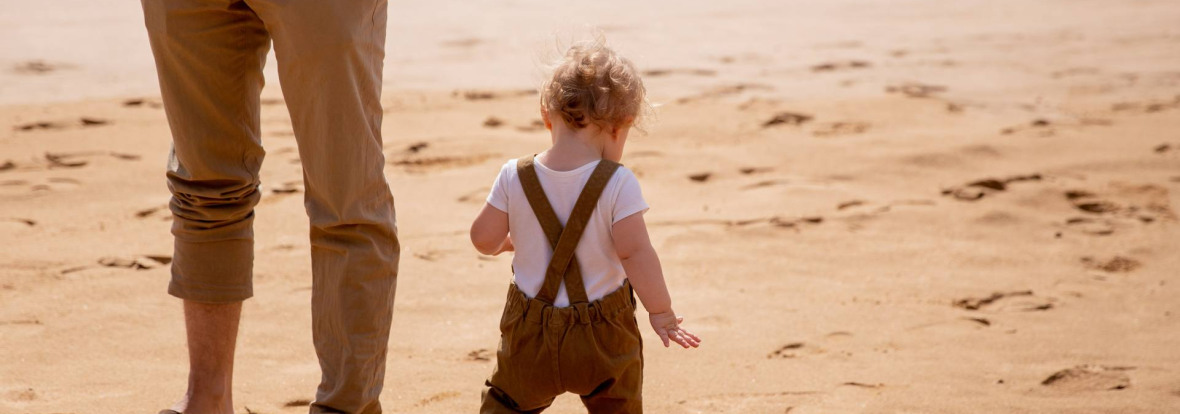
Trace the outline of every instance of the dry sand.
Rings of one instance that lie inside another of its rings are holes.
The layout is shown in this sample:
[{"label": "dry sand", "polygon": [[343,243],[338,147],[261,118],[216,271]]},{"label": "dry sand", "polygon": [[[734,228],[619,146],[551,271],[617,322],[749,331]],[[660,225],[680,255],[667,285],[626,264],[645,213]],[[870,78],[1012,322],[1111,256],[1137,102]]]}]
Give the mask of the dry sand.
[{"label": "dry sand", "polygon": [[[574,8],[559,2],[425,2],[392,4],[385,100],[386,171],[394,189],[404,250],[383,403],[391,413],[473,413],[497,343],[496,322],[509,275],[509,257],[480,257],[467,243],[466,230],[503,160],[545,148],[547,134],[536,128],[536,61],[554,32],[586,24],[602,26],[611,41],[643,66],[658,115],[647,136],[634,136],[624,162],[638,173],[652,209],[647,216],[679,310],[706,342],[696,351],[662,349],[647,331],[646,407],[656,413],[1180,413],[1180,80],[1180,3],[1173,1],[812,1],[608,2]],[[171,403],[184,388],[186,365],[179,301],[165,294],[171,245],[163,171],[169,136],[136,1],[6,2],[0,16],[0,262],[0,413],[151,413]],[[236,373],[237,412],[288,413],[302,412],[320,376],[310,340],[308,245],[297,156],[288,118],[272,77],[263,114],[266,160],[257,223],[256,297],[246,302]],[[550,412],[580,413],[578,399],[565,395]]]}]

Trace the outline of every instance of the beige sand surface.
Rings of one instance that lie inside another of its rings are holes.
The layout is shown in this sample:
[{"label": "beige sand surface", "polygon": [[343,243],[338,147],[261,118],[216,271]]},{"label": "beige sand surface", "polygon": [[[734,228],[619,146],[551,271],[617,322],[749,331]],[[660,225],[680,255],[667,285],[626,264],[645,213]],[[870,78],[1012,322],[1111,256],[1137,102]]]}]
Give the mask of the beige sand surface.
[{"label": "beige sand surface", "polygon": [[[648,331],[645,393],[649,413],[1180,413],[1180,24],[1180,3],[1173,1],[770,1],[600,3],[574,8],[562,2],[451,2],[394,2],[386,74],[386,150],[404,247],[384,403],[390,413],[473,413],[497,343],[496,324],[509,275],[509,257],[482,258],[468,244],[465,231],[503,160],[545,148],[548,134],[535,128],[537,62],[556,33],[596,24],[644,69],[658,115],[647,136],[634,136],[624,162],[638,173],[652,209],[647,216],[680,312],[707,342],[697,351],[662,349]],[[183,391],[186,369],[179,301],[164,294],[171,243],[163,171],[169,136],[136,1],[7,2],[0,7],[0,318],[0,413],[155,413]],[[319,375],[310,339],[308,246],[295,141],[273,78],[263,114],[266,160],[257,225],[256,297],[246,303],[236,372],[237,412],[296,413],[312,394]],[[566,395],[550,412],[580,413],[578,399]]]}]

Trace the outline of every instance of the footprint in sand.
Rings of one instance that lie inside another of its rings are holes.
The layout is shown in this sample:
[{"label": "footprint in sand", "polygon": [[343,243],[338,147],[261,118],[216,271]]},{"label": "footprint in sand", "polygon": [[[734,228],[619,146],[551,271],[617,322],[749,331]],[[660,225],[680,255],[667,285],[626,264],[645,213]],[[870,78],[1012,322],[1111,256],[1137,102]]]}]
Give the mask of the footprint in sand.
[{"label": "footprint in sand", "polygon": [[490,116],[483,122],[483,126],[489,128],[496,128],[501,126],[506,123],[502,120],[494,116]]},{"label": "footprint in sand", "polygon": [[689,175],[688,177],[691,181],[698,182],[705,182],[709,180],[712,176],[712,172],[703,172]]},{"label": "footprint in sand", "polygon": [[985,327],[989,327],[993,324],[989,319],[985,318],[977,317],[965,317],[961,319],[963,320],[977,324]]},{"label": "footprint in sand", "polygon": [[686,412],[701,413],[780,413],[791,414],[796,407],[817,403],[822,400],[827,392],[806,390],[802,391],[756,392],[731,392],[715,394],[699,394],[688,396],[683,400],[676,401]]},{"label": "footprint in sand", "polygon": [[874,383],[852,382],[845,382],[840,385],[845,386],[849,386],[863,388],[876,389],[885,387],[883,383]]},{"label": "footprint in sand", "polygon": [[85,127],[106,125],[110,123],[110,121],[104,119],[83,117],[79,119],[81,125]]},{"label": "footprint in sand", "polygon": [[744,175],[748,175],[764,173],[773,171],[774,169],[770,167],[744,167],[739,169],[739,172]]},{"label": "footprint in sand", "polygon": [[122,106],[127,107],[139,107],[146,106],[154,109],[158,109],[163,107],[162,103],[154,100],[150,100],[143,98],[133,98],[122,101]]},{"label": "footprint in sand", "polygon": [[[1165,188],[1151,184],[1141,185],[1121,185],[1115,185],[1107,198],[1090,191],[1077,189],[1065,191],[1065,197],[1076,209],[1094,216],[1099,216],[1127,220],[1133,220],[1144,224],[1148,224],[1163,220],[1174,222],[1177,218],[1175,212],[1171,209],[1169,199],[1169,191]],[[1111,201],[1109,195],[1113,195],[1123,199],[1119,202]]]},{"label": "footprint in sand", "polygon": [[491,189],[487,187],[481,187],[481,188],[467,192],[456,199],[456,202],[474,204],[481,204],[485,202],[487,194]]},{"label": "footprint in sand", "polygon": [[165,255],[141,255],[139,256],[111,257],[105,257],[98,260],[98,264],[104,267],[108,267],[123,268],[137,270],[146,270],[156,268],[170,264],[173,257]]},{"label": "footprint in sand", "polygon": [[437,393],[430,396],[419,401],[416,405],[417,407],[421,407],[442,401],[458,397],[463,395],[462,393],[455,391],[447,391],[445,392]]},{"label": "footprint in sand", "polygon": [[173,217],[170,213],[169,207],[167,204],[135,211],[135,218],[144,219],[151,217],[155,217],[165,221],[173,220]]},{"label": "footprint in sand", "polygon": [[58,122],[42,121],[35,122],[19,125],[14,127],[14,130],[21,131],[46,130],[59,129],[65,128],[64,124]]},{"label": "footprint in sand", "polygon": [[1055,71],[1050,73],[1050,77],[1057,79],[1067,77],[1090,75],[1097,75],[1102,72],[1097,68],[1089,67],[1076,67],[1074,68],[1069,68]]},{"label": "footprint in sand", "polygon": [[944,86],[933,85],[918,83],[905,83],[897,85],[886,86],[885,93],[898,93],[911,98],[926,98],[941,93],[945,92],[949,89]]},{"label": "footprint in sand", "polygon": [[75,179],[60,177],[47,177],[43,181],[33,182],[25,180],[15,180],[0,182],[0,193],[15,193],[23,191],[36,193],[66,190],[80,186],[81,182]]},{"label": "footprint in sand", "polygon": [[808,225],[817,225],[823,223],[824,218],[820,216],[808,216],[792,219],[780,217],[772,217],[767,221],[770,225],[781,228],[799,229]]},{"label": "footprint in sand", "polygon": [[965,201],[975,201],[981,199],[989,194],[1006,191],[1011,184],[1019,182],[1030,181],[1040,181],[1043,177],[1037,173],[1025,175],[1017,175],[999,179],[993,178],[988,178],[976,180],[960,186],[943,189],[941,193],[945,196],[949,196],[955,199]]},{"label": "footprint in sand", "polygon": [[0,222],[4,222],[16,224],[21,225],[24,227],[32,227],[36,226],[37,222],[33,220],[24,218],[0,218]]},{"label": "footprint in sand", "polygon": [[1041,382],[1042,386],[1055,390],[1076,392],[1085,391],[1121,390],[1131,387],[1131,380],[1125,372],[1136,369],[1132,367],[1089,365],[1080,365],[1075,367],[1062,370],[1054,373]]},{"label": "footprint in sand", "polygon": [[684,97],[677,99],[675,103],[684,104],[702,100],[711,100],[734,95],[738,95],[747,91],[754,90],[760,90],[767,91],[775,89],[769,85],[759,84],[743,83],[739,84],[715,87],[697,95]]},{"label": "footprint in sand", "polygon": [[765,128],[781,125],[790,125],[794,126],[801,125],[812,120],[814,117],[807,114],[792,112],[781,112],[776,114],[770,119],[763,123],[762,127]]},{"label": "footprint in sand", "polygon": [[984,297],[971,297],[953,300],[952,306],[973,311],[1017,312],[1042,311],[1053,309],[1055,301],[1051,298],[1047,298],[1036,295],[1030,290],[1022,291],[996,292]]},{"label": "footprint in sand", "polygon": [[17,389],[10,390],[4,393],[5,399],[11,402],[24,403],[30,402],[35,400],[39,397],[33,388],[19,388]]},{"label": "footprint in sand", "polygon": [[655,221],[648,223],[653,226],[679,226],[702,225],[719,225],[728,228],[746,228],[764,224],[769,227],[776,228],[792,229],[797,231],[806,226],[813,225],[817,225],[824,222],[824,218],[819,216],[807,216],[796,218],[791,218],[776,216],[737,220],[713,219],[676,220],[664,221]]},{"label": "footprint in sand", "polygon": [[407,147],[405,151],[411,153],[418,153],[424,150],[429,147],[429,143],[424,141],[420,141],[412,144]]},{"label": "footprint in sand", "polygon": [[525,125],[520,125],[515,127],[516,130],[522,132],[533,132],[542,131],[546,129],[545,123],[540,119],[533,119],[529,124]]},{"label": "footprint in sand", "polygon": [[1170,152],[1180,152],[1180,144],[1164,143],[1158,145],[1153,148],[1153,152],[1157,154],[1166,154]]},{"label": "footprint in sand", "polygon": [[287,181],[276,187],[271,188],[271,193],[278,195],[292,194],[304,192],[303,185],[303,180],[295,180]]},{"label": "footprint in sand", "polygon": [[1105,260],[1089,256],[1080,258],[1080,262],[1086,267],[1090,269],[1111,273],[1127,273],[1135,270],[1142,266],[1142,263],[1134,259],[1121,256],[1114,256]]},{"label": "footprint in sand", "polygon": [[867,131],[870,127],[870,123],[855,121],[846,121],[842,122],[834,122],[821,124],[812,132],[813,136],[820,137],[830,137],[861,134]]},{"label": "footprint in sand", "polygon": [[800,341],[785,343],[766,355],[766,359],[793,359],[807,356],[826,355],[832,355],[842,357],[847,357],[853,355],[847,349],[834,349],[837,348],[842,348],[839,344],[853,335],[845,331],[837,331],[824,335],[823,339],[817,341],[827,345],[824,346]]},{"label": "footprint in sand", "polygon": [[1127,112],[1150,113],[1155,113],[1173,109],[1180,108],[1180,95],[1176,95],[1172,100],[1154,100],[1143,102],[1124,102],[1111,105],[1111,112]]},{"label": "footprint in sand", "polygon": [[537,89],[521,89],[521,90],[497,92],[477,90],[455,91],[452,94],[453,97],[461,98],[465,100],[472,101],[493,100],[507,98],[527,96],[532,96],[538,94]]},{"label": "footprint in sand", "polygon": [[850,61],[828,62],[814,65],[809,68],[813,72],[826,72],[856,69],[861,69],[868,68],[872,66],[871,62],[860,60],[848,60]]},{"label": "footprint in sand", "polygon": [[865,205],[867,202],[863,200],[848,200],[850,201],[845,201],[838,204],[836,208],[838,210],[843,210],[859,206]]},{"label": "footprint in sand", "polygon": [[59,168],[77,168],[85,166],[91,161],[84,158],[91,158],[104,155],[117,159],[127,161],[135,161],[141,158],[139,155],[114,152],[87,152],[65,153],[52,153],[46,152],[43,157],[46,168],[52,169]]},{"label": "footprint in sand", "polygon": [[76,156],[68,154],[61,154],[45,153],[44,158],[48,168],[76,168],[84,166],[88,164],[89,161],[72,159]]},{"label": "footprint in sand", "polygon": [[[59,121],[38,121],[15,126],[13,130],[20,131],[51,130],[64,129],[70,126],[70,123]],[[91,117],[80,117],[74,125],[82,127],[92,127],[110,124],[109,120]]]},{"label": "footprint in sand", "polygon": [[754,110],[763,111],[770,111],[775,110],[782,105],[782,101],[777,99],[770,99],[759,97],[752,97],[737,106],[737,110],[744,111]]},{"label": "footprint in sand", "polygon": [[717,71],[709,69],[676,68],[675,68],[671,68],[667,69],[652,69],[643,71],[642,74],[645,77],[661,77],[673,75],[700,76],[703,77],[711,77],[717,75]]},{"label": "footprint in sand", "polygon": [[950,326],[971,326],[977,329],[982,329],[991,327],[993,323],[990,319],[982,317],[961,317],[947,320],[941,320],[932,322],[924,323],[906,328],[910,331],[919,330],[937,327]]},{"label": "footprint in sand", "polygon": [[445,170],[465,167],[475,165],[494,158],[498,158],[499,154],[488,154],[479,154],[460,156],[411,157],[406,157],[390,161],[391,165],[405,168],[409,172],[420,173],[441,170]]},{"label": "footprint in sand", "polygon": [[1047,119],[1039,118],[1031,121],[1026,125],[1020,125],[1001,129],[1000,133],[1003,135],[1009,135],[1023,131],[1033,131],[1038,135],[1044,137],[1054,136],[1056,133],[1056,129],[1052,128],[1055,124],[1055,123]]},{"label": "footprint in sand", "polygon": [[443,252],[435,250],[428,250],[421,252],[414,252],[413,255],[414,257],[424,261],[431,262],[435,262],[442,258],[444,254]]},{"label": "footprint in sand", "polygon": [[467,38],[463,38],[447,40],[439,43],[440,46],[458,48],[469,48],[485,43],[484,39],[473,37],[469,37]]},{"label": "footprint in sand", "polygon": [[283,406],[287,408],[303,407],[307,407],[311,404],[311,400],[305,399],[293,399],[284,403]]},{"label": "footprint in sand", "polygon": [[491,351],[487,349],[481,348],[470,352],[466,355],[465,360],[469,361],[473,361],[482,362],[490,361],[494,355]]},{"label": "footprint in sand", "polygon": [[649,150],[639,150],[629,154],[628,158],[656,158],[663,157],[664,153],[659,151]]},{"label": "footprint in sand", "polygon": [[766,360],[783,360],[794,359],[794,357],[799,357],[800,351],[806,347],[806,344],[801,342],[790,342],[766,355]]},{"label": "footprint in sand", "polygon": [[742,190],[748,190],[786,184],[790,181],[783,179],[774,179],[772,180],[765,180],[757,182],[741,187]]},{"label": "footprint in sand", "polygon": [[36,318],[23,318],[21,319],[4,320],[0,321],[0,326],[11,325],[39,326],[43,325],[42,321]]},{"label": "footprint in sand", "polygon": [[782,346],[767,355],[767,359],[788,359],[795,358],[799,355],[796,353],[806,345],[801,342],[793,342]]},{"label": "footprint in sand", "polygon": [[1110,220],[1102,218],[1078,217],[1072,217],[1065,220],[1065,224],[1067,228],[1076,230],[1084,234],[1100,236],[1105,236],[1113,234],[1116,229],[1115,223]]},{"label": "footprint in sand", "polygon": [[23,75],[42,75],[50,73],[63,68],[68,67],[68,65],[56,64],[51,63],[40,60],[32,60],[18,63],[11,68],[12,72]]}]

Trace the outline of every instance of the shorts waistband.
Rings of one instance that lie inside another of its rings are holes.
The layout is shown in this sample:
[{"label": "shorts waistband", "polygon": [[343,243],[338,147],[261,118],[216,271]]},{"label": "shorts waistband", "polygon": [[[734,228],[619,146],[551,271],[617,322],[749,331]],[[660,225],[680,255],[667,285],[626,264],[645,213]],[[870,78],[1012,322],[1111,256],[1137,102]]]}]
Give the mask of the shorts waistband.
[{"label": "shorts waistband", "polygon": [[630,282],[625,280],[622,286],[600,299],[587,303],[572,304],[567,307],[557,307],[526,295],[513,282],[509,288],[506,306],[510,314],[522,314],[524,322],[551,325],[562,325],[580,323],[586,324],[613,317],[625,311],[635,312],[635,303]]}]

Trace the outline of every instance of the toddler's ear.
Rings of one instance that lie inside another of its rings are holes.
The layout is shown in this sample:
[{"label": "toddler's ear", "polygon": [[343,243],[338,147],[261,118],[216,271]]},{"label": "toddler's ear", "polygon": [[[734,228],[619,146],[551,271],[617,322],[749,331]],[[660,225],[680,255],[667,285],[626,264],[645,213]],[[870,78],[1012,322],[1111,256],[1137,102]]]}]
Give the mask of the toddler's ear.
[{"label": "toddler's ear", "polygon": [[548,110],[544,106],[540,106],[540,111],[542,120],[547,130],[552,130],[552,124],[550,120]]}]

